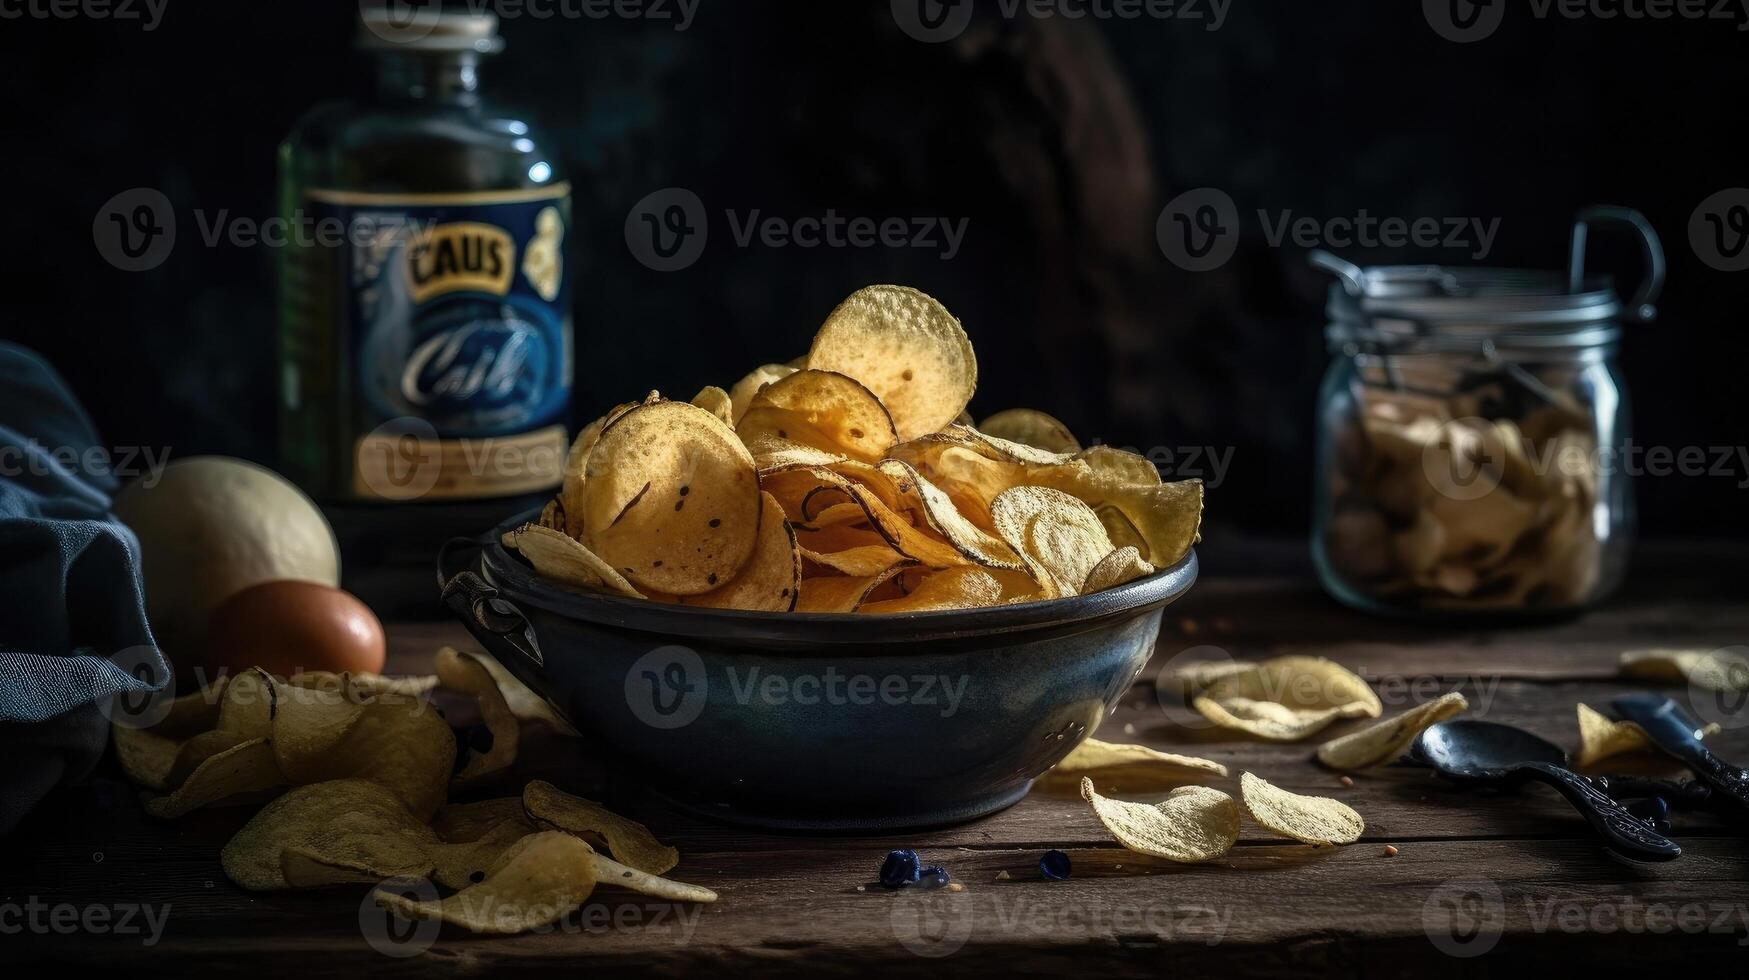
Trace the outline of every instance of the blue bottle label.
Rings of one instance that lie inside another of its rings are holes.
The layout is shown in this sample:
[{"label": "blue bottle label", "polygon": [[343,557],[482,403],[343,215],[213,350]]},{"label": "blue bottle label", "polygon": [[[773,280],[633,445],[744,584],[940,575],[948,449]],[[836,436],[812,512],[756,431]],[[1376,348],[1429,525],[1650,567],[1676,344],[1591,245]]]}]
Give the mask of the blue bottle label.
[{"label": "blue bottle label", "polygon": [[320,228],[345,229],[339,265],[342,287],[333,298],[342,330],[343,382],[351,394],[352,489],[359,497],[393,499],[491,497],[556,487],[562,473],[571,385],[570,283],[565,269],[569,212],[568,185],[535,190],[423,195],[385,195],[316,190],[307,194]]}]

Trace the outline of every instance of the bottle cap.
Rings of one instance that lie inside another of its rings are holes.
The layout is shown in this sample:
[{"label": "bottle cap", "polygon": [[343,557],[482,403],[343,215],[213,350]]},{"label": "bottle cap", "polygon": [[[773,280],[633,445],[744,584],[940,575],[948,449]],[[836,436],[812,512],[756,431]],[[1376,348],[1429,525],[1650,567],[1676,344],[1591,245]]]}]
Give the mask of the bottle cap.
[{"label": "bottle cap", "polygon": [[365,49],[425,52],[462,52],[495,53],[503,49],[504,43],[498,32],[498,18],[495,14],[457,9],[447,10],[433,0],[389,0],[382,4],[361,6],[357,45]]}]

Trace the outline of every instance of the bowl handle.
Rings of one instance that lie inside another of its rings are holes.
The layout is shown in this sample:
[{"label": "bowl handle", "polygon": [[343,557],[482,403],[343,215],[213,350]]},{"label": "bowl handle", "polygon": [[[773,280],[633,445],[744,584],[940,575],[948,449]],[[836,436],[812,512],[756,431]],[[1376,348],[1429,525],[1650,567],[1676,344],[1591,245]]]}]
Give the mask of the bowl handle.
[{"label": "bowl handle", "polygon": [[439,558],[442,601],[461,621],[471,634],[495,656],[502,660],[511,653],[544,668],[544,662],[532,625],[524,614],[472,569],[464,569],[445,579],[451,554],[462,544],[478,548],[480,542],[467,538],[457,538],[445,544]]}]

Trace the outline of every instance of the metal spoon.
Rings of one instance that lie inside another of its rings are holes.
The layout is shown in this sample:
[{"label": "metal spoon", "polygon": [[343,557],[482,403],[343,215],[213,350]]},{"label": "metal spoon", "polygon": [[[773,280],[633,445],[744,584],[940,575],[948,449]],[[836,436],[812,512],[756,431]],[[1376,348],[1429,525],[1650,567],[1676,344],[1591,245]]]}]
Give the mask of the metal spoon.
[{"label": "metal spoon", "polygon": [[1589,780],[1565,768],[1567,757],[1563,749],[1533,734],[1510,725],[1474,720],[1459,720],[1433,725],[1419,735],[1410,753],[1417,760],[1454,780],[1511,784],[1531,780],[1545,782],[1560,792],[1587,820],[1611,850],[1629,859],[1644,861],[1668,861],[1681,855],[1680,846],[1659,834],[1616,801],[1593,786]]}]

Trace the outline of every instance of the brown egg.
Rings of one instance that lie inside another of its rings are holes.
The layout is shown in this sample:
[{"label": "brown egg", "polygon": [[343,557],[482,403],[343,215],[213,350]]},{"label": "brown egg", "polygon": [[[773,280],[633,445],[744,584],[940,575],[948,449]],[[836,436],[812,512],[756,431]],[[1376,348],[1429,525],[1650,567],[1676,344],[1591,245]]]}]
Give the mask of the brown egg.
[{"label": "brown egg", "polygon": [[304,671],[380,672],[384,666],[386,645],[382,625],[370,608],[348,592],[314,582],[286,580],[262,583],[243,590],[220,603],[210,615],[205,663],[209,671],[226,670],[233,674],[257,666],[281,677]]}]

